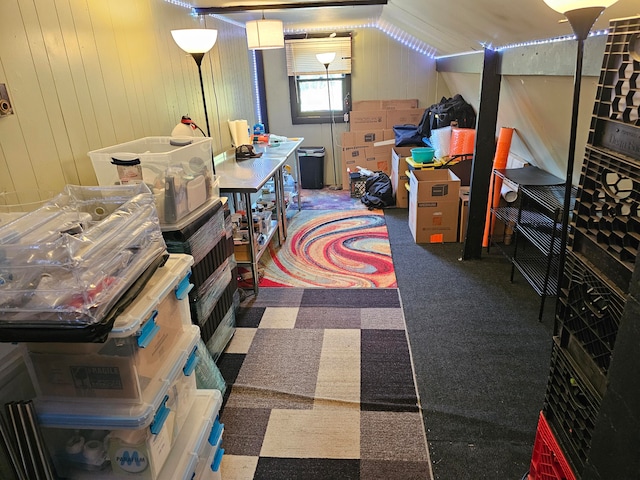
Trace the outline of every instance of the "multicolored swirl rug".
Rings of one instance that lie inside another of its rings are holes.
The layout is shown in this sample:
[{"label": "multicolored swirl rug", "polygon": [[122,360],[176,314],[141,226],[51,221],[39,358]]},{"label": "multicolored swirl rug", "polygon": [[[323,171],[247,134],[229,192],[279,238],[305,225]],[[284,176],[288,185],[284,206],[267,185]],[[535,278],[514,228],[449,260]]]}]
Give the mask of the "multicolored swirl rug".
[{"label": "multicolored swirl rug", "polygon": [[276,238],[272,241],[268,251],[262,257],[260,263],[260,287],[312,287],[335,288],[393,288],[397,286],[385,218],[381,210],[351,209],[353,210],[303,210],[295,214],[290,220],[287,239],[280,248]]},{"label": "multicolored swirl rug", "polygon": [[222,478],[228,480],[433,480],[419,397],[417,393],[413,365],[398,289],[265,288],[243,302],[237,313],[235,334],[219,361],[220,369],[229,386],[221,414],[221,422],[225,425],[223,445],[225,450],[221,467]]}]

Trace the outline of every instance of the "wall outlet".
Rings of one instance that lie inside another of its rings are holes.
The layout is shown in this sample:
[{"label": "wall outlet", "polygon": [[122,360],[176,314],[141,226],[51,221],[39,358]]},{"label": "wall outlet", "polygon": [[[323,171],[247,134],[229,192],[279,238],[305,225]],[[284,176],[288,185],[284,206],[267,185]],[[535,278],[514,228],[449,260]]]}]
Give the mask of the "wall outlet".
[{"label": "wall outlet", "polygon": [[3,116],[10,115],[14,113],[11,105],[6,87],[6,85],[0,82],[0,117]]}]

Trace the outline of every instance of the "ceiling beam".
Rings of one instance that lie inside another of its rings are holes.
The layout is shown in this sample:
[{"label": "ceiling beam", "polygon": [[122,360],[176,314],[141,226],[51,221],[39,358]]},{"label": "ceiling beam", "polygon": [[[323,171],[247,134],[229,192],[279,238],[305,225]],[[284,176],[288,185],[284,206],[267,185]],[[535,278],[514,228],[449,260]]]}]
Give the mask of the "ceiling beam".
[{"label": "ceiling beam", "polygon": [[361,6],[384,5],[388,4],[388,0],[333,0],[325,1],[319,0],[312,2],[286,3],[278,4],[251,5],[222,7],[207,7],[193,8],[198,15],[216,14],[221,15],[256,10],[278,10],[308,8],[339,7]]}]

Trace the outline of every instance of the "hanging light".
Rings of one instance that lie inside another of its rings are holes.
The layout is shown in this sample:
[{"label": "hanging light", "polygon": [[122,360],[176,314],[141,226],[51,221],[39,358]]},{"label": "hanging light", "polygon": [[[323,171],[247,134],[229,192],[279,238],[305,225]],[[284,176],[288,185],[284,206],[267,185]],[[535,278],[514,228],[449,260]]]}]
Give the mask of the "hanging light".
[{"label": "hanging light", "polygon": [[246,24],[247,43],[250,50],[258,50],[284,48],[284,43],[283,22],[279,20],[270,20],[264,19],[264,13],[261,20],[249,21]]}]

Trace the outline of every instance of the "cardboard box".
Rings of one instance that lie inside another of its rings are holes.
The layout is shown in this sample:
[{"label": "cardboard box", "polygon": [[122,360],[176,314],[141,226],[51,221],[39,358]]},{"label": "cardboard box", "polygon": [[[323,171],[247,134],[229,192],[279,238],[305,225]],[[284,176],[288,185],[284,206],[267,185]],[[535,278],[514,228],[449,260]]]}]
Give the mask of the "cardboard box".
[{"label": "cardboard box", "polygon": [[362,111],[381,110],[383,109],[381,100],[364,100],[360,101],[354,101],[352,105],[352,111]]},{"label": "cardboard box", "polygon": [[411,156],[410,151],[411,147],[393,147],[391,155],[391,175],[390,175],[397,208],[408,208],[409,193],[405,185],[409,183],[409,178],[406,173],[409,169],[408,165],[406,162],[406,157]]},{"label": "cardboard box", "polygon": [[376,142],[384,141],[384,130],[380,129],[376,130],[367,130],[344,132],[341,137],[341,141],[342,147],[349,147],[372,146]]},{"label": "cardboard box", "polygon": [[365,111],[352,111],[350,114],[350,131],[359,131],[377,129],[384,129],[387,122],[387,111],[383,110],[369,110]]},{"label": "cardboard box", "polygon": [[347,168],[352,172],[357,172],[359,167],[365,168],[374,171],[381,171],[389,175],[391,174],[391,157],[389,151],[372,147],[347,147],[342,149],[342,163],[343,181],[342,183],[343,189],[350,189],[349,178],[347,172]]},{"label": "cardboard box", "polygon": [[396,125],[403,125],[407,124],[414,125],[418,125],[422,118],[424,112],[418,109],[404,109],[400,110],[386,110],[386,125],[384,128],[388,129],[392,129]]},{"label": "cardboard box", "polygon": [[409,209],[408,216],[409,228],[416,243],[431,243],[456,242],[458,237],[459,192],[460,181],[449,169],[436,169],[434,170],[415,170],[410,173]]},{"label": "cardboard box", "polygon": [[394,129],[384,129],[383,132],[383,140],[395,140],[395,134],[393,130]]},{"label": "cardboard box", "polygon": [[414,109],[418,108],[418,99],[400,99],[396,100],[381,100],[382,105],[381,109],[392,110]]}]

